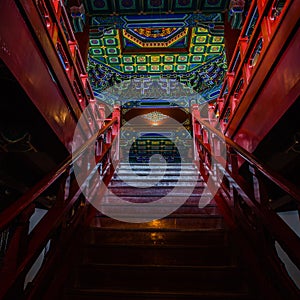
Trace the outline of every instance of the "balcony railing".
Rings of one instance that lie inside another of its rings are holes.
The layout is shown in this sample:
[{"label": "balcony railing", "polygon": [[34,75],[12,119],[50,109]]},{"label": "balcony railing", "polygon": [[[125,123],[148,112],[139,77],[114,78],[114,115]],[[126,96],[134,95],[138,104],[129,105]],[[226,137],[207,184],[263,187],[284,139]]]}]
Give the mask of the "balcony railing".
[{"label": "balcony railing", "polygon": [[[93,92],[89,81],[87,72],[70,22],[69,17],[64,5],[61,0],[50,0],[52,1],[37,0],[35,2],[36,8],[39,13],[56,51],[62,66],[66,73],[78,104],[82,111],[86,109],[91,102],[95,101]],[[98,110],[90,111],[90,118],[94,126],[97,126],[97,120],[101,117],[98,112]]]},{"label": "balcony railing", "polygon": [[[0,299],[24,299],[24,294],[29,295],[34,292],[49,274],[49,268],[53,267],[53,261],[58,253],[64,250],[67,245],[69,247],[78,224],[83,225],[89,209],[91,205],[82,194],[87,188],[91,191],[96,188],[101,190],[101,184],[94,178],[101,178],[101,183],[109,180],[118,162],[119,117],[119,110],[115,109],[112,119],[103,120],[103,127],[83,145],[82,145],[59,166],[12,204],[0,213]],[[49,194],[53,195],[54,201],[41,219],[30,229],[32,220],[37,204],[38,199]],[[84,175],[83,183],[80,187],[74,173],[74,167],[81,167],[80,172]],[[95,160],[95,167],[91,168],[89,164],[90,159]],[[33,278],[31,272],[36,268]]]},{"label": "balcony railing", "polygon": [[[286,298],[293,299],[298,299],[300,294],[300,285],[299,281],[300,269],[300,232],[282,218],[286,211],[293,217],[299,229],[300,223],[299,217],[300,213],[300,189],[259,161],[250,153],[221,133],[220,126],[212,126],[208,120],[201,117],[198,105],[194,105],[192,113],[194,138],[195,160],[205,181],[210,189],[217,192],[215,199],[220,207],[224,208],[223,212],[227,221],[233,228],[237,228],[243,232],[255,251],[257,256],[262,258],[262,266],[272,274],[277,272],[278,285]],[[287,259],[279,255],[279,251],[286,254]],[[289,268],[293,268],[294,274],[290,275]]]},{"label": "balcony railing", "polygon": [[215,106],[215,113],[218,117],[223,131],[225,132],[228,124],[232,118],[239,104],[242,100],[253,77],[262,61],[265,54],[276,34],[277,29],[293,1],[289,0],[255,0],[252,1],[237,44],[233,56],[229,65],[226,77]]}]

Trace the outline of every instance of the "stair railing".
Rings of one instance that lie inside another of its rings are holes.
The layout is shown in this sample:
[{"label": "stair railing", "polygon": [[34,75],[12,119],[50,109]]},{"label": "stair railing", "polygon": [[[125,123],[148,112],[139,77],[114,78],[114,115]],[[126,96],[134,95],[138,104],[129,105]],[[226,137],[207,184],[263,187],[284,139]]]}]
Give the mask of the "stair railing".
[{"label": "stair railing", "polygon": [[[289,11],[296,15],[297,5],[299,10],[299,3],[297,1],[287,0],[282,1],[276,0],[252,0],[251,4],[237,43],[235,50],[231,59],[225,79],[218,98],[215,105],[215,113],[219,120],[223,132],[226,132],[228,125],[233,117],[238,107],[241,103],[245,106],[243,99],[248,92],[248,87],[258,72],[263,61],[264,57],[275,37],[278,29],[284,18],[290,23],[289,16],[286,15]],[[248,106],[255,97],[252,92],[247,98]],[[287,39],[289,33],[284,33],[280,38]],[[271,69],[271,65],[263,68],[263,72],[268,72],[267,68]],[[290,30],[293,28],[293,24],[289,24]],[[281,42],[280,47],[283,47],[284,41]],[[277,51],[280,51],[278,44]]]},{"label": "stair railing", "polygon": [[[282,249],[287,255],[293,268],[300,270],[300,232],[295,232],[293,228],[280,217],[280,211],[291,211],[297,214],[296,218],[299,226],[300,204],[300,189],[280,175],[259,161],[256,157],[222,134],[220,128],[217,129],[209,123],[209,119],[201,118],[197,104],[193,106],[193,122],[194,138],[195,160],[198,165],[200,172],[208,186],[212,190],[218,190],[215,198],[219,206],[223,208],[224,217],[233,229],[241,230],[246,236],[251,245],[266,267],[271,276],[277,276],[278,286],[288,299],[299,299],[300,291],[296,285],[294,279],[290,277],[278,253],[278,248]],[[222,178],[221,182],[216,178]]]},{"label": "stair railing", "polygon": [[[70,22],[70,18],[62,0],[49,0],[51,1],[39,0],[35,1],[19,0],[30,20],[33,24],[38,23],[36,19],[32,17],[32,10],[35,10],[39,16],[52,43],[54,51],[55,51],[67,78],[69,84],[75,97],[76,104],[72,106],[74,111],[80,110],[81,112],[88,108],[89,117],[89,121],[96,129],[97,125],[97,121],[100,117],[98,110],[92,110],[89,104],[94,103],[95,99],[85,66],[79,48],[73,29]],[[72,101],[69,98],[68,101]]]},{"label": "stair railing", "polygon": [[[93,189],[94,177],[109,180],[118,159],[118,139],[120,124],[119,111],[117,107],[111,118],[103,121],[103,127],[82,145],[59,166],[6,209],[0,213],[0,299],[23,299],[25,295],[32,293],[46,283],[45,276],[55,276],[54,272],[49,272],[50,268],[55,268],[55,258],[59,255],[64,256],[63,252],[70,243],[79,223],[84,222],[90,204],[83,195],[84,188]],[[54,194],[56,198],[45,214],[33,228],[31,228],[32,218],[39,198],[50,194]],[[80,187],[74,175],[74,166],[80,165],[87,179]],[[42,256],[42,264],[28,283],[28,276]],[[95,167],[90,170],[88,162],[91,158],[95,160]]]}]

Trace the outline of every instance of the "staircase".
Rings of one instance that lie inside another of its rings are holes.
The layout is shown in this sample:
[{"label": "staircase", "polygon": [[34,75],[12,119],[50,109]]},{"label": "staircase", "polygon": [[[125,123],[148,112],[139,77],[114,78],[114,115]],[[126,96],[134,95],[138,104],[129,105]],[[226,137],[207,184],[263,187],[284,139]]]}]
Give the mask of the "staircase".
[{"label": "staircase", "polygon": [[[216,299],[220,300],[245,299],[259,299],[252,295],[245,272],[239,262],[238,255],[228,234],[228,230],[214,200],[210,201],[205,207],[199,208],[199,198],[205,186],[194,165],[190,164],[168,164],[163,178],[158,182],[157,181],[162,166],[158,163],[151,166],[152,172],[147,164],[121,164],[109,185],[109,192],[103,199],[106,206],[113,205],[110,201],[112,197],[111,192],[128,202],[135,203],[142,202],[147,204],[167,195],[176,184],[180,184],[179,192],[174,193],[173,198],[188,197],[183,206],[176,209],[169,215],[163,218],[141,223],[134,221],[137,214],[149,218],[160,209],[158,204],[156,210],[151,208],[150,212],[143,208],[139,213],[133,209],[127,210],[122,207],[119,211],[119,217],[131,218],[133,222],[126,222],[112,218],[99,212],[90,226],[83,234],[76,262],[74,262],[72,276],[69,277],[64,290],[63,300],[86,300],[103,299],[108,300],[131,299]],[[191,194],[186,194],[191,179],[195,180],[195,175],[197,179]],[[141,188],[146,184],[145,175],[148,183],[152,180],[157,183],[153,187]],[[179,172],[183,172],[186,182],[178,182]],[[134,170],[135,174],[129,171],[130,166]],[[168,201],[162,207],[168,206]],[[131,183],[137,186],[132,188]]]}]

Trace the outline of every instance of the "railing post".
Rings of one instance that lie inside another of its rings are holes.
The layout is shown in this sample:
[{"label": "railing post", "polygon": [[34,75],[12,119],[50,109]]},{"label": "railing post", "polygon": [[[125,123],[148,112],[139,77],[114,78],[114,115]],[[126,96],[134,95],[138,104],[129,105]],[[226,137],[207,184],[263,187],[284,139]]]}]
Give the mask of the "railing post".
[{"label": "railing post", "polygon": [[[1,285],[5,290],[6,286],[6,280],[13,276],[17,270],[24,257],[26,257],[28,250],[28,237],[29,231],[30,219],[33,214],[35,210],[35,204],[32,203],[21,213],[17,221],[15,226],[16,226],[5,254],[3,264],[0,275],[2,279],[1,281]],[[13,292],[13,296],[16,299],[20,299],[22,298],[25,276],[21,276],[15,286]]]},{"label": "railing post", "polygon": [[249,80],[252,72],[252,69],[250,69],[248,60],[247,62],[245,62],[242,69],[243,73],[243,77],[245,80],[247,85],[249,84]]},{"label": "railing post", "polygon": [[233,72],[228,73],[230,72],[227,73],[228,88],[229,90],[231,89],[235,78],[235,73]]},{"label": "railing post", "polygon": [[257,4],[259,15],[261,15],[268,1],[269,0],[257,0]]},{"label": "railing post", "polygon": [[236,96],[232,96],[231,101],[231,114],[234,112],[237,106],[239,100]]},{"label": "railing post", "polygon": [[59,6],[60,2],[59,0],[52,0],[53,5],[56,13],[59,14],[60,4]]},{"label": "railing post", "polygon": [[112,138],[112,130],[110,127],[107,131],[105,141],[106,144],[111,144]]},{"label": "railing post", "polygon": [[102,105],[100,105],[98,106],[100,118],[97,119],[98,124],[99,128],[100,129],[101,129],[104,123],[105,117],[105,107]]},{"label": "railing post", "polygon": [[80,77],[84,88],[86,89],[87,85],[87,83],[88,75],[86,74],[80,74]]},{"label": "railing post", "polygon": [[96,149],[95,153],[96,157],[98,157],[102,154],[103,148],[103,138],[101,137],[99,137],[96,142]]},{"label": "railing post", "polygon": [[259,203],[263,205],[267,204],[269,200],[268,194],[264,184],[263,179],[258,170],[252,166],[250,164],[249,166],[249,170],[251,173],[253,177],[253,192],[255,200]]},{"label": "railing post", "polygon": [[218,110],[219,116],[221,114],[224,106],[224,98],[218,98],[217,101],[218,106]]},{"label": "railing post", "polygon": [[112,118],[117,118],[117,120],[118,120],[116,124],[115,125],[117,126],[113,126],[113,135],[117,135],[119,130],[120,124],[120,107],[119,105],[115,105],[114,108],[114,110],[112,114]]},{"label": "railing post", "polygon": [[57,195],[57,198],[56,203],[61,206],[62,206],[64,202],[68,199],[70,193],[71,181],[71,174],[72,170],[71,167],[69,167],[62,176],[59,188]]},{"label": "railing post", "polygon": [[242,58],[243,56],[243,59],[248,45],[248,37],[240,37],[239,40],[240,52]]},{"label": "railing post", "polygon": [[74,61],[75,61],[76,55],[76,51],[77,43],[78,42],[69,40],[68,43],[71,54]]},{"label": "railing post", "polygon": [[7,250],[7,254],[5,256],[3,266],[4,264],[4,268],[8,267],[9,271],[13,271],[17,269],[18,264],[22,259],[22,257],[26,255],[27,248],[26,246],[28,241],[27,238],[29,231],[29,224],[30,218],[34,212],[35,208],[34,203],[25,209],[21,214],[17,223],[10,243]]},{"label": "railing post", "polygon": [[96,99],[94,98],[90,98],[89,101],[89,105],[91,108],[91,112],[93,119],[92,117],[94,128],[95,129],[100,129],[97,118],[96,105]]},{"label": "railing post", "polygon": [[121,120],[120,107],[119,105],[115,105],[114,108],[112,115],[113,118],[117,118],[118,122],[113,125],[113,131],[112,133],[115,137],[116,138],[114,148],[115,146],[114,152],[115,150],[115,160],[119,161],[120,157],[120,130],[121,130],[120,126]]},{"label": "railing post", "polygon": [[193,104],[192,107],[192,119],[193,137],[193,143],[194,157],[194,161],[198,163],[199,157],[197,143],[197,137],[198,137],[200,133],[200,129],[198,121],[200,120],[200,114],[199,105],[197,104]]},{"label": "railing post", "polygon": [[209,121],[212,126],[215,126],[217,122],[216,116],[215,113],[215,106],[213,105],[209,105],[208,110],[208,115]]}]

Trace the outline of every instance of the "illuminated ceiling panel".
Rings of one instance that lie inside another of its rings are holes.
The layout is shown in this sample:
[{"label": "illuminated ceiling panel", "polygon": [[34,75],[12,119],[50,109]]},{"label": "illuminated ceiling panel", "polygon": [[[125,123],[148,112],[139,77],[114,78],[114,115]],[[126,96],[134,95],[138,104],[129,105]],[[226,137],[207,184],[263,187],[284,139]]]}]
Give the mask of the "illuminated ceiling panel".
[{"label": "illuminated ceiling panel", "polygon": [[119,73],[124,74],[158,74],[168,72],[188,73],[224,54],[224,36],[212,36],[206,28],[200,27],[190,29],[186,28],[168,42],[163,41],[161,38],[157,38],[157,42],[146,40],[143,42],[139,39],[133,42],[132,37],[123,34],[120,30],[112,29],[106,32],[103,38],[98,39],[90,38],[90,60],[96,63],[106,66]]},{"label": "illuminated ceiling panel", "polygon": [[[213,0],[197,1],[178,0],[174,1],[101,1],[88,1],[87,6],[91,12],[90,37],[90,43],[88,65],[89,78],[96,96],[109,87],[136,78],[168,78],[179,81],[203,96],[206,102],[217,96],[227,68],[224,52],[224,23],[222,11],[226,6],[228,1]],[[175,13],[162,14],[165,8]],[[143,9],[143,14],[137,13]]]}]

